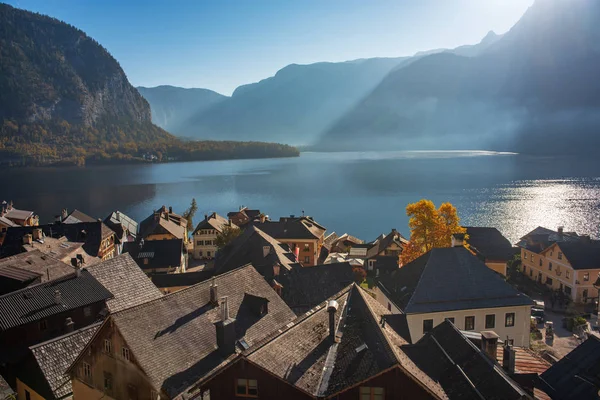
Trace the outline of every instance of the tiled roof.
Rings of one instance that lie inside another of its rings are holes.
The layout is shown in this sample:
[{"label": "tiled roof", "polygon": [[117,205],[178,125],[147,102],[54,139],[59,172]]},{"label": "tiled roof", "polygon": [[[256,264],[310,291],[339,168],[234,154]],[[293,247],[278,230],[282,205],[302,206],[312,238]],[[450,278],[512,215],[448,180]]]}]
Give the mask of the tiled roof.
[{"label": "tiled roof", "polygon": [[542,388],[553,399],[575,400],[584,399],[598,399],[598,392],[600,389],[600,339],[593,335],[589,335],[588,339],[577,347],[542,374],[541,379],[544,384]]},{"label": "tiled roof", "polygon": [[[515,373],[526,374],[534,373],[542,375],[546,370],[552,365],[529,349],[521,347],[514,347],[515,353]],[[497,359],[499,364],[502,365],[503,355],[503,346],[499,345],[497,348]]]},{"label": "tiled roof", "polygon": [[261,222],[257,221],[253,222],[254,225],[269,235],[279,240],[292,239],[308,239],[312,240],[321,238],[327,230],[309,217],[283,217],[278,221],[269,221]]},{"label": "tiled roof", "polygon": [[322,302],[349,285],[354,281],[354,276],[352,271],[352,267],[348,262],[342,263],[327,264],[311,267],[300,267],[294,268],[278,277],[274,277],[282,286],[282,297],[287,304],[291,308],[297,313],[303,313]]},{"label": "tiled roof", "polygon": [[89,273],[95,277],[100,283],[112,293],[114,297],[106,302],[110,312],[113,313],[162,297],[162,293],[160,291],[142,271],[129,254],[123,254],[113,258],[102,262],[88,268]]},{"label": "tiled roof", "polygon": [[145,238],[152,234],[163,234],[168,233],[179,239],[185,239],[185,228],[172,221],[161,216],[160,218],[154,218],[153,215],[151,220],[145,220],[140,226],[140,237]]},{"label": "tiled roof", "polygon": [[8,227],[15,227],[20,226],[9,219],[3,216],[0,216],[0,224],[2,224]]},{"label": "tiled roof", "polygon": [[[400,346],[406,343],[389,328],[382,326],[379,321],[386,310],[381,308],[377,302],[356,285],[352,284],[326,301],[300,316],[295,321],[279,332],[272,335],[246,352],[247,359],[313,396],[331,396],[344,391],[350,387],[388,369],[398,366],[410,376],[441,398],[446,397],[438,385],[421,372],[407,356],[402,353]],[[329,317],[327,306],[329,300],[336,300],[339,306],[336,316],[336,332],[337,342],[333,343],[329,337]]]},{"label": "tiled roof", "polygon": [[[210,303],[210,290],[211,280],[187,288],[132,308],[114,314],[110,317],[131,349],[136,361],[145,372],[154,387],[162,389],[171,397],[175,397],[215,368],[227,362],[227,358],[217,351],[215,323],[220,320],[219,309]],[[229,315],[235,319],[236,339],[243,339],[251,346],[296,317],[264,279],[252,266],[246,266],[214,278],[218,288],[218,297],[228,296]],[[268,299],[268,313],[262,317],[257,315],[248,305],[249,294]]]},{"label": "tiled roof", "polygon": [[107,226],[116,232],[116,229],[120,229],[119,237],[123,235],[122,231],[124,227],[134,238],[137,236],[138,228],[138,223],[134,220],[123,213],[119,211],[115,211],[110,214],[104,221]]},{"label": "tiled roof", "polygon": [[1,259],[0,260],[0,276],[8,276],[9,270],[15,273],[21,270],[21,274],[12,275],[13,279],[18,279],[21,275],[25,280],[35,276],[40,278],[40,282],[44,282],[58,278],[75,272],[73,267],[58,260],[37,250],[32,251]]},{"label": "tiled roof", "polygon": [[67,370],[92,337],[99,327],[101,323],[97,323],[48,341],[29,347],[41,371],[43,376],[55,398],[62,398],[72,393],[72,389],[70,376],[66,375]]},{"label": "tiled roof", "polygon": [[13,220],[25,220],[33,215],[33,211],[23,210],[13,208],[9,210],[3,215],[7,218]]},{"label": "tiled roof", "polygon": [[[265,277],[271,278],[273,274],[273,266],[277,264],[283,269],[290,270],[296,264],[295,257],[290,251],[288,245],[283,244],[254,226],[247,226],[242,233],[224,248],[217,253],[214,268],[217,274],[220,274],[250,263]],[[268,252],[265,256],[265,247],[269,247]]]},{"label": "tiled roof", "polygon": [[14,227],[8,228],[2,246],[2,250],[6,250],[5,254],[13,255],[20,252],[23,245],[23,237],[27,234],[32,234],[34,229],[41,229],[45,238],[57,238],[65,237],[71,242],[77,242],[84,243],[83,248],[86,253],[94,257],[98,255],[102,240],[114,235],[113,231],[100,221],[95,222],[86,222],[67,224],[59,223],[43,225],[33,227],[29,226],[25,227]]},{"label": "tiled roof", "polygon": [[495,227],[466,227],[466,233],[469,237],[467,241],[470,245],[470,249],[474,251],[486,259],[491,260],[507,261],[513,258],[514,250],[509,240],[504,237]]},{"label": "tiled roof", "polygon": [[434,380],[440,384],[450,399],[501,399],[506,400],[527,398],[527,394],[496,364],[492,361],[472,343],[449,321],[445,321],[437,326],[413,345],[406,345],[401,347],[415,363],[420,368]]},{"label": "tiled roof", "polygon": [[[225,218],[214,212],[212,214],[206,215],[204,219],[198,223],[193,233],[196,234],[199,230],[204,229],[213,229],[221,233],[223,230],[229,223],[228,219]],[[236,227],[235,224],[232,224],[233,227]]]},{"label": "tiled roof", "polygon": [[386,249],[394,243],[398,244],[402,249],[409,241],[398,232],[394,228],[389,234],[378,238],[374,241],[372,246],[368,249],[367,257],[369,258],[374,257],[378,254]]},{"label": "tiled roof", "polygon": [[575,270],[586,269],[600,269],[600,240],[582,239],[578,241],[557,242],[557,245],[571,265]]},{"label": "tiled roof", "polygon": [[527,234],[528,235],[523,236],[517,244],[518,246],[538,253],[549,247],[552,244],[556,242],[577,241],[581,238],[574,232],[565,232],[561,233],[542,227],[537,227],[537,228]]},{"label": "tiled roof", "polygon": [[380,279],[377,285],[383,290],[399,309],[408,314],[437,312],[451,310],[530,305],[534,303],[531,299],[518,291],[505,281],[501,276],[490,269],[479,259],[463,247],[452,247],[450,248],[436,248],[392,273]]},{"label": "tiled roof", "polygon": [[335,242],[338,238],[338,235],[334,232],[332,232],[332,233],[325,237],[323,245],[325,247],[329,250],[331,250],[331,247]]},{"label": "tiled roof", "polygon": [[[140,247],[140,241],[136,242],[127,242],[123,244],[123,253],[129,253],[131,257],[143,270],[150,269],[172,267],[176,267],[180,266],[183,252],[183,239],[170,239],[168,240],[143,240],[143,246]],[[146,259],[149,260],[147,264],[143,261]]]},{"label": "tiled roof", "polygon": [[[112,294],[93,277],[87,270],[83,269],[80,275],[72,274],[55,280],[42,283],[0,296],[0,331],[6,330],[73,309],[82,307],[112,298]],[[55,301],[55,293],[60,290],[61,300],[58,305]]]},{"label": "tiled roof", "polygon": [[70,224],[74,223],[85,222],[95,222],[98,220],[94,218],[76,209],[75,209],[61,222],[63,223]]},{"label": "tiled roof", "polygon": [[151,280],[154,285],[159,288],[182,287],[191,286],[211,278],[214,274],[214,270],[211,269],[207,270],[169,274],[155,274],[151,276]]}]

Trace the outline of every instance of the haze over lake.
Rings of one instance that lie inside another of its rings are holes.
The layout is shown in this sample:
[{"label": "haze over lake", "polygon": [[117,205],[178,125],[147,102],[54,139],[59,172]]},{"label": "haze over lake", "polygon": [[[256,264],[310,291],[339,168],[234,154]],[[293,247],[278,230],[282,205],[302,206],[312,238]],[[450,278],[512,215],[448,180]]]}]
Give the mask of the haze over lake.
[{"label": "haze over lake", "polygon": [[566,230],[596,236],[600,234],[600,180],[596,160],[533,157],[508,153],[464,151],[438,152],[401,151],[397,152],[363,152],[305,153],[295,158],[110,166],[78,168],[3,170],[2,198],[15,202],[15,207],[35,210],[43,222],[49,222],[64,208],[76,208],[95,217],[104,217],[116,208],[139,221],[164,204],[180,213],[187,208],[193,196],[200,207],[194,223],[212,210],[224,215],[242,205],[260,209],[273,218],[294,214],[301,215],[303,210],[327,228],[340,234],[347,232],[369,241],[395,227],[408,237],[406,204],[424,198],[432,199],[438,205],[443,201],[450,201],[457,207],[463,225],[495,226],[513,242],[538,225],[554,228],[563,224]]}]

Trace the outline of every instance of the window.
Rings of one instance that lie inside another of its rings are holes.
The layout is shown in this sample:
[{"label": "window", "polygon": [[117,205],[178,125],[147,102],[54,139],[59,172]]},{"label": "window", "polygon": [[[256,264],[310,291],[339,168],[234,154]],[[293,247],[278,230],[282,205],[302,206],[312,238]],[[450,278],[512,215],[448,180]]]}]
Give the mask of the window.
[{"label": "window", "polygon": [[447,318],[446,319],[446,320],[454,324],[455,322],[455,318],[453,317],[449,317]]},{"label": "window", "polygon": [[583,281],[589,281],[590,277],[589,272],[585,273],[584,273],[583,277]]},{"label": "window", "polygon": [[553,250],[551,250],[550,253],[550,257],[554,256],[553,255]]},{"label": "window", "polygon": [[201,251],[199,251],[198,254],[201,258],[203,256],[203,252]]},{"label": "window", "polygon": [[475,328],[475,316],[466,316],[465,319],[465,330],[469,331],[470,330],[474,330]]},{"label": "window", "polygon": [[112,342],[109,340],[111,339],[105,339],[104,342],[104,352],[107,354],[111,354],[112,352]]},{"label": "window", "polygon": [[84,379],[87,380],[91,379],[92,373],[90,364],[83,362],[82,367],[82,374]]},{"label": "window", "polygon": [[310,263],[310,256],[305,256],[304,258],[304,262],[306,263]]},{"label": "window", "polygon": [[45,320],[41,320],[39,323],[39,327],[40,331],[45,331],[47,328],[47,321]]},{"label": "window", "polygon": [[387,309],[388,307],[388,311],[391,311],[391,303],[388,302]]},{"label": "window", "polygon": [[552,286],[553,282],[552,278],[548,277],[546,279],[546,284],[550,286]]},{"label": "window", "polygon": [[505,318],[505,327],[513,327],[515,322],[515,313],[506,313]]},{"label": "window", "polygon": [[548,270],[551,271],[552,271],[552,266],[553,268],[551,261],[548,266]]},{"label": "window", "polygon": [[566,270],[565,274],[567,279],[570,279],[570,271],[568,270]]},{"label": "window", "polygon": [[564,253],[560,252],[558,254],[558,259],[561,260],[562,260],[563,256],[563,254]]},{"label": "window", "polygon": [[531,254],[531,262],[534,262],[534,256],[535,255]]},{"label": "window", "polygon": [[427,320],[423,320],[423,332],[424,334],[430,332],[433,328],[433,319],[425,319]]},{"label": "window", "polygon": [[85,317],[90,317],[92,313],[90,307],[84,307],[83,312]]},{"label": "window", "polygon": [[310,244],[306,243],[304,245],[304,251],[306,252],[310,251]]},{"label": "window", "polygon": [[125,360],[129,361],[130,359],[130,352],[128,348],[124,347],[122,347],[122,356]]},{"label": "window", "polygon": [[384,398],[384,388],[378,387],[360,387],[360,400],[383,400]]},{"label": "window", "polygon": [[583,301],[585,302],[587,301],[588,293],[588,289],[584,289],[582,293]]},{"label": "window", "polygon": [[127,392],[128,396],[128,400],[137,400],[138,398],[138,392],[137,387],[131,384],[128,384]]},{"label": "window", "polygon": [[236,395],[244,397],[258,397],[257,380],[249,379],[236,379]]},{"label": "window", "polygon": [[198,241],[200,240],[196,241],[196,245],[199,246],[203,245],[202,241]]},{"label": "window", "polygon": [[532,277],[533,272],[531,268],[529,271],[529,276]]},{"label": "window", "polygon": [[143,265],[148,265],[149,261],[149,259],[148,258],[144,258],[143,263],[145,264]]},{"label": "window", "polygon": [[570,295],[571,295],[572,291],[571,287],[567,286],[565,286],[564,289],[565,294]]},{"label": "window", "polygon": [[527,254],[525,251],[523,254],[523,259],[526,260],[527,260]]},{"label": "window", "polygon": [[207,257],[211,257],[211,251],[207,251]]},{"label": "window", "polygon": [[485,328],[488,329],[494,329],[495,327],[495,314],[490,314],[485,316]]},{"label": "window", "polygon": [[542,265],[543,267],[543,262],[542,258],[540,258],[539,263],[540,268]]},{"label": "window", "polygon": [[105,371],[104,372],[104,390],[107,391],[112,391],[113,383],[113,381],[112,374]]},{"label": "window", "polygon": [[27,400],[31,400],[31,395],[29,391],[27,390],[25,390],[25,399]]},{"label": "window", "polygon": [[525,265],[523,265],[523,273],[525,274],[527,270]]}]

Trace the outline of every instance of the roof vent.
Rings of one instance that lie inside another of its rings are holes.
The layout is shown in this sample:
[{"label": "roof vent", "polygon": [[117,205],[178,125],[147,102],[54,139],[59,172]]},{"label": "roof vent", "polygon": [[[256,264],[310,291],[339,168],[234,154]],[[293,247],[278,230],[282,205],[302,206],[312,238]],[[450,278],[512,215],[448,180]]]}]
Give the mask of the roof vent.
[{"label": "roof vent", "polygon": [[355,349],[356,353],[359,353],[364,350],[368,348],[368,347],[364,342],[363,344]]},{"label": "roof vent", "polygon": [[33,298],[33,294],[29,291],[25,291],[27,292],[24,292],[23,296],[25,299],[29,299]]},{"label": "roof vent", "polygon": [[337,311],[339,306],[337,301],[333,300],[330,300],[327,305],[327,311],[329,314],[329,336],[332,342],[335,342],[335,315]]},{"label": "roof vent", "polygon": [[54,300],[55,304],[61,304],[62,300],[62,296],[60,290],[56,289],[54,293]]}]

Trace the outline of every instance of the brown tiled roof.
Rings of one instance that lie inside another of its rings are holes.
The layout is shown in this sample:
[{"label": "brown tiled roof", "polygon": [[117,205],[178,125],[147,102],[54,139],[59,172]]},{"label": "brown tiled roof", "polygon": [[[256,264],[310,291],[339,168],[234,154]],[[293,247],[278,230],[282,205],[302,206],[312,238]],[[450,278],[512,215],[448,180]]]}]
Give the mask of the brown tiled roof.
[{"label": "brown tiled roof", "polygon": [[113,313],[162,297],[162,293],[160,291],[141,270],[133,259],[127,253],[102,262],[88,268],[89,273],[93,275],[98,281],[112,293],[114,297],[106,302],[110,312]]},{"label": "brown tiled roof", "polygon": [[62,398],[72,393],[71,378],[65,373],[95,333],[101,324],[100,322],[86,327],[43,343],[30,347],[30,349],[45,380],[55,398]]},{"label": "brown tiled roof", "polygon": [[[523,374],[536,373],[541,375],[543,373],[551,366],[551,364],[527,348],[518,347],[514,347],[516,357],[515,362],[515,372]],[[502,365],[503,355],[503,346],[499,345],[497,349],[497,359],[499,364]]]},{"label": "brown tiled roof", "polygon": [[95,222],[98,220],[94,218],[76,209],[75,209],[61,222],[65,223],[69,223],[90,222]]},{"label": "brown tiled roof", "polygon": [[9,210],[3,215],[7,218],[13,220],[25,220],[33,215],[33,211],[23,210],[13,208]]},{"label": "brown tiled roof", "polygon": [[0,260],[0,276],[6,276],[5,273],[9,269],[14,272],[20,271],[27,272],[29,277],[33,274],[40,277],[40,282],[44,282],[58,278],[75,272],[73,267],[65,263],[38,250],[32,251],[1,259]]},{"label": "brown tiled roof", "polygon": [[[113,314],[109,318],[113,321],[131,350],[137,362],[145,372],[153,386],[164,391],[171,397],[175,397],[211,371],[232,359],[223,357],[217,349],[215,323],[220,320],[219,309],[210,303],[210,289],[212,279],[129,309]],[[218,297],[227,296],[230,316],[236,319],[235,325],[237,339],[244,339],[247,344],[251,346],[292,320],[295,316],[264,279],[252,266],[248,265],[214,278],[218,288]],[[263,297],[268,300],[268,313],[260,318],[248,307],[249,295]]]},{"label": "brown tiled roof", "polygon": [[321,238],[327,230],[309,217],[283,217],[278,221],[267,221],[263,222],[255,221],[253,224],[269,235],[279,240],[292,239],[310,239],[312,240]]},{"label": "brown tiled roof", "polygon": [[[229,223],[228,219],[225,218],[216,213],[209,214],[211,215],[206,215],[204,219],[198,223],[193,233],[196,234],[199,230],[204,229],[214,229],[218,231],[218,232],[222,232],[223,230]],[[232,224],[233,227],[236,227],[235,224]]]},{"label": "brown tiled roof", "polygon": [[145,238],[152,234],[163,234],[168,233],[174,236],[179,239],[185,239],[185,230],[184,226],[179,225],[171,220],[172,219],[167,219],[161,216],[160,218],[156,219],[151,215],[152,220],[145,220],[140,226],[140,237]]},{"label": "brown tiled roof", "polygon": [[[421,372],[399,347],[407,343],[388,327],[383,327],[379,322],[383,314],[388,312],[354,283],[296,319],[284,329],[251,348],[245,354],[249,360],[313,396],[331,396],[344,391],[357,384],[379,373],[391,368],[398,367],[439,398],[445,398],[445,394],[439,385]],[[340,340],[334,344],[329,337],[329,317],[327,306],[329,300],[336,300],[339,306],[336,316],[336,335]]]},{"label": "brown tiled roof", "polygon": [[7,226],[8,227],[15,227],[20,226],[9,219],[5,217],[0,215],[0,223]]}]

